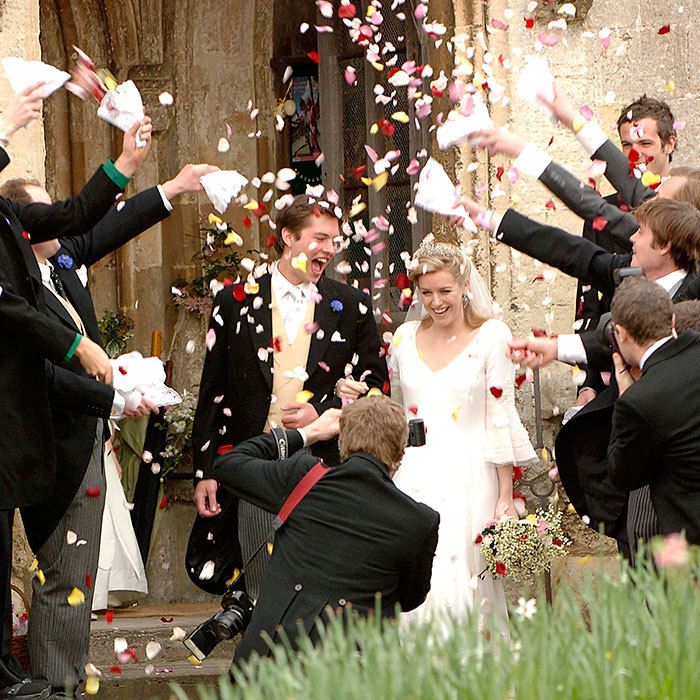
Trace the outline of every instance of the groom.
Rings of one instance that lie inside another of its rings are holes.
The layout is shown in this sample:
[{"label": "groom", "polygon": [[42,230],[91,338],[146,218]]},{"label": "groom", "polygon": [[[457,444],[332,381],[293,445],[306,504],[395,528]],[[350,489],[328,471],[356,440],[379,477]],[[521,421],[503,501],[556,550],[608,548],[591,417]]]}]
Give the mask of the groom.
[{"label": "groom", "polygon": [[[244,441],[277,426],[290,430],[303,429],[329,408],[340,408],[341,402],[334,392],[337,381],[349,374],[363,379],[371,390],[388,388],[388,372],[368,295],[325,276],[324,271],[336,253],[340,235],[339,222],[332,205],[300,194],[277,217],[275,248],[281,257],[252,285],[227,287],[216,296],[207,338],[207,348],[193,430],[194,467],[200,480],[195,489],[195,503],[202,518],[217,516],[230,522],[229,532],[239,540],[244,561],[269,531],[273,516],[235,498],[219,507],[216,480],[210,477],[213,460]],[[266,563],[258,557],[246,573],[247,592],[256,599]],[[314,444],[311,453],[335,465],[339,456],[335,439]]]}]

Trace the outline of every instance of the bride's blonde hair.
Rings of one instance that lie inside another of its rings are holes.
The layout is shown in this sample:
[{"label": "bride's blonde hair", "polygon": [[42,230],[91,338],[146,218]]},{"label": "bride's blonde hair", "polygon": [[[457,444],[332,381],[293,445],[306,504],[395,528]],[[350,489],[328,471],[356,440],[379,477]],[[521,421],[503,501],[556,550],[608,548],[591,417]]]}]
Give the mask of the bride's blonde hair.
[{"label": "bride's blonde hair", "polygon": [[[416,251],[409,266],[408,273],[409,278],[418,286],[420,277],[424,274],[441,271],[450,272],[461,287],[466,287],[470,278],[472,263],[465,251],[461,248],[451,243],[428,241],[424,241]],[[466,323],[473,328],[478,328],[491,317],[477,313],[472,307],[467,296],[463,301],[463,310]],[[422,321],[427,327],[433,322],[429,315]]]}]

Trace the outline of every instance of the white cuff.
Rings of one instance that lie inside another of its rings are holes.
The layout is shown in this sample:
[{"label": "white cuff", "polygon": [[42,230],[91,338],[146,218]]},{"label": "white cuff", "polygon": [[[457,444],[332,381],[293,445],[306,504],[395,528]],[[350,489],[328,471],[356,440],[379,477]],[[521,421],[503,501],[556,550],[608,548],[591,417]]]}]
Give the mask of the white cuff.
[{"label": "white cuff", "polygon": [[512,163],[512,167],[519,172],[534,178],[539,179],[552,160],[545,152],[533,143],[528,142],[525,146],[520,154]]},{"label": "white cuff", "polygon": [[160,194],[164,205],[167,211],[171,212],[173,209],[172,205],[165,194],[163,187],[159,184],[157,188]]},{"label": "white cuff", "polygon": [[565,334],[557,336],[558,343],[557,356],[558,360],[567,364],[574,365],[587,364],[587,355],[582,340],[578,334]]},{"label": "white cuff", "polygon": [[596,121],[588,121],[575,135],[588,155],[592,156],[609,138]]},{"label": "white cuff", "polygon": [[502,239],[502,235],[499,230],[504,214],[500,213],[492,212],[489,218],[489,224],[492,228],[491,236],[496,240],[500,241]]},{"label": "white cuff", "polygon": [[307,437],[305,432],[302,428],[298,428],[300,429],[296,429],[301,436],[303,440],[303,446],[307,448],[308,442]]},{"label": "white cuff", "polygon": [[126,403],[125,399],[119,392],[115,391],[112,405],[110,418],[117,420],[123,416]]}]

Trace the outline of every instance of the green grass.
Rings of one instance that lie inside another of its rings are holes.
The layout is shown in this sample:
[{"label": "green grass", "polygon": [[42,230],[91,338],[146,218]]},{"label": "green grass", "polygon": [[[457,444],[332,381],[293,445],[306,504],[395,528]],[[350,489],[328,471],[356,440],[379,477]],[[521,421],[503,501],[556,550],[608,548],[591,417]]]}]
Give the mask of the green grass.
[{"label": "green grass", "polygon": [[[695,551],[690,565],[656,573],[646,564],[633,571],[624,566],[616,575],[599,574],[587,577],[578,587],[560,586],[553,607],[547,607],[540,596],[537,612],[529,620],[514,613],[508,624],[510,639],[494,633],[488,640],[474,616],[462,621],[448,621],[452,632],[446,637],[428,625],[400,631],[395,624],[379,620],[353,620],[345,631],[337,619],[326,629],[324,643],[315,649],[305,642],[299,652],[289,652],[279,645],[272,659],[254,659],[238,671],[235,685],[222,678],[219,689],[199,689],[201,700],[277,700],[329,700],[420,699],[549,700],[553,698],[576,700],[630,700],[636,698],[652,700],[700,700],[700,555]],[[186,696],[174,689],[180,699]]]}]

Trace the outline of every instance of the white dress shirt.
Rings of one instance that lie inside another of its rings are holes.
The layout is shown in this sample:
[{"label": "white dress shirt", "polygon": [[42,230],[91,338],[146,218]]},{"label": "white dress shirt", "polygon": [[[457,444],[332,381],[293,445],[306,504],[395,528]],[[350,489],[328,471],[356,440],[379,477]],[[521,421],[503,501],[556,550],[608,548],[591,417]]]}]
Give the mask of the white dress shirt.
[{"label": "white dress shirt", "polygon": [[657,341],[647,349],[640,359],[639,364],[639,369],[642,370],[646,362],[652,354],[662,346],[672,339],[672,336],[667,336]]},{"label": "white dress shirt", "polygon": [[289,342],[294,343],[305,315],[307,303],[317,291],[316,286],[310,282],[306,282],[296,285],[291,282],[280,272],[277,264],[273,264],[271,270],[271,282],[279,307]]}]

